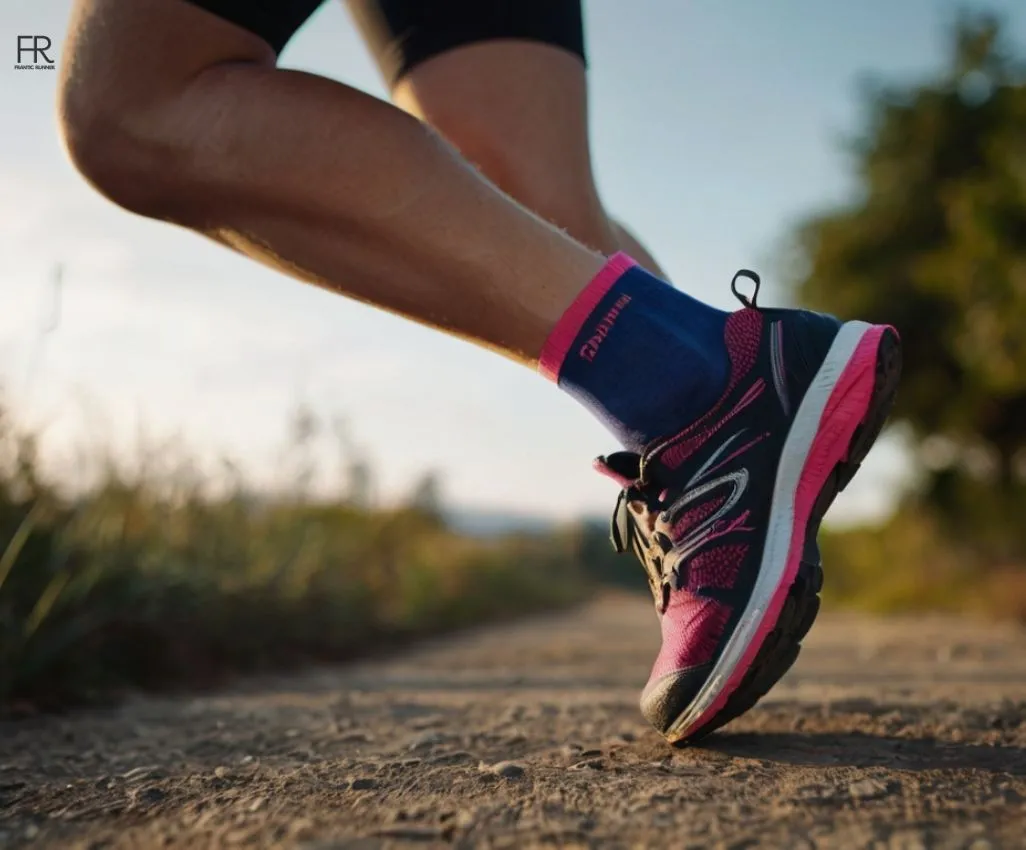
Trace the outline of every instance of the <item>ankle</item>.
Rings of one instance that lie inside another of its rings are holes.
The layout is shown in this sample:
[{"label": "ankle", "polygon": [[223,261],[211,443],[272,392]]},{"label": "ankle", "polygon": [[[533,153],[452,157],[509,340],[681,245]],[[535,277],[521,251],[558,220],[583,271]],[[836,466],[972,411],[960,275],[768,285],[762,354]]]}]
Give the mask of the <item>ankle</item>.
[{"label": "ankle", "polygon": [[724,335],[728,314],[700,302],[645,271],[624,254],[611,258],[564,312],[550,334],[539,359],[539,370],[592,410],[611,429],[625,447],[638,451],[650,441],[685,426],[713,406],[725,387],[728,367]]}]

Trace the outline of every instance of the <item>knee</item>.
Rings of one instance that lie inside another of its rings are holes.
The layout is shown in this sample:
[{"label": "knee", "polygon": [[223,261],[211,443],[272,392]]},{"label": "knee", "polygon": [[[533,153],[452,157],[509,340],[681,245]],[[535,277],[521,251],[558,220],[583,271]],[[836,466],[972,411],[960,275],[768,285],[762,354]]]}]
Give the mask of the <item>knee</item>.
[{"label": "knee", "polygon": [[144,114],[128,105],[94,92],[86,82],[72,85],[63,84],[59,93],[58,122],[65,149],[75,169],[103,195],[123,208],[144,216],[156,218],[170,218],[173,201],[168,171],[162,164],[162,147],[160,137]]}]

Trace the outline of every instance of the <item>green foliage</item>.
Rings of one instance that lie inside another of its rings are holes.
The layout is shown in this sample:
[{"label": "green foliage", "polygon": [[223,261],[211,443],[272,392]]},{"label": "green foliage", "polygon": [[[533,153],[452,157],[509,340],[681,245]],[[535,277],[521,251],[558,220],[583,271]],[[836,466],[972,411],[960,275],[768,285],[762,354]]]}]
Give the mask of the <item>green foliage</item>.
[{"label": "green foliage", "polygon": [[[842,316],[895,324],[904,342],[905,370],[894,414],[912,433],[921,481],[886,531],[891,543],[873,537],[883,569],[916,570],[929,552],[931,575],[947,575],[934,564],[947,564],[956,550],[980,572],[1026,562],[1026,532],[1020,519],[1026,495],[1026,71],[1005,46],[997,18],[965,16],[953,30],[948,67],[935,81],[919,86],[876,86],[869,92],[867,129],[850,147],[862,190],[850,204],[807,221],[797,236],[805,262],[795,285],[801,302]],[[862,555],[833,550],[840,562],[858,563],[850,579],[857,584],[868,580],[870,532],[833,538],[862,549]],[[895,589],[893,575],[885,584],[896,594],[891,601],[934,598],[925,587]],[[949,548],[932,546],[926,528],[939,532]]]},{"label": "green foliage", "polygon": [[39,474],[32,441],[20,435],[0,416],[0,710],[29,706],[47,708],[81,700],[106,699],[125,688],[209,684],[227,673],[293,665],[310,660],[337,660],[413,637],[579,601],[590,591],[580,539],[574,534],[482,540],[463,538],[446,528],[436,511],[411,508],[376,510],[349,502],[319,503],[293,495],[279,503],[256,500],[238,481],[233,492],[213,498],[196,476],[126,475],[110,465],[99,484],[75,499],[63,498]]},{"label": "green foliage", "polygon": [[828,576],[823,589],[824,604],[833,607],[845,607],[887,614],[912,611],[970,612],[1026,621],[1026,575],[1017,559],[999,560],[972,540],[951,532],[935,513],[911,504],[881,526],[840,531],[826,530],[820,537],[820,548]]},{"label": "green foliage", "polygon": [[997,22],[989,17],[965,18],[953,33],[949,70],[933,83],[916,87],[877,87],[870,96],[867,132],[851,146],[863,191],[852,204],[808,221],[799,235],[808,267],[797,288],[802,302],[844,316],[894,323],[905,344],[906,371],[895,416],[909,424],[920,439],[940,435],[950,440],[952,463],[963,467],[982,452],[989,460],[989,478],[997,487],[1009,487],[1016,478],[1016,463],[1026,445],[1026,214],[1026,73],[1004,50]]}]

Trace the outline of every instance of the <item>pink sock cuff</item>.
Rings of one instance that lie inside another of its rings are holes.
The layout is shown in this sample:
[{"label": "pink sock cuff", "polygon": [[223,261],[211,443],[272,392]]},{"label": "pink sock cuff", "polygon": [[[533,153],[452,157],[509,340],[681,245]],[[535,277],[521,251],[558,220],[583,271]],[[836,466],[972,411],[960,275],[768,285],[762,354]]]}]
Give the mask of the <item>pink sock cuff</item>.
[{"label": "pink sock cuff", "polygon": [[539,372],[545,377],[555,382],[572,345],[584,324],[613,285],[629,270],[637,265],[636,261],[622,251],[611,256],[599,272],[579,294],[559,320],[547,339],[539,356]]}]

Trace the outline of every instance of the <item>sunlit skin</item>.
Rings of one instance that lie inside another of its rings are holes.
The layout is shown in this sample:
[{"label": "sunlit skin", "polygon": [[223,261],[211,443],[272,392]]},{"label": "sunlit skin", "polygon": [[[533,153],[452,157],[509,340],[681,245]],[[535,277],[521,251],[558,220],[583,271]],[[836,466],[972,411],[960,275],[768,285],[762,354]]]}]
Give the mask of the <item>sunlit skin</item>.
[{"label": "sunlit skin", "polygon": [[587,246],[607,254],[623,250],[655,274],[665,277],[655,259],[625,227],[610,219],[599,196],[592,167],[588,127],[588,96],[585,64],[579,56],[545,43],[512,41],[484,41],[441,53],[418,65],[398,81],[392,94],[396,104],[437,129],[493,182],[525,206],[566,231]]},{"label": "sunlit skin", "polygon": [[587,247],[511,199],[464,160],[439,134],[399,109],[339,83],[305,73],[275,69],[273,53],[260,38],[180,0],[79,0],[73,15],[62,70],[59,109],[67,150],[78,167],[101,192],[131,211],[181,224],[284,272],[473,341],[533,367],[553,325],[604,262],[604,253]]}]

